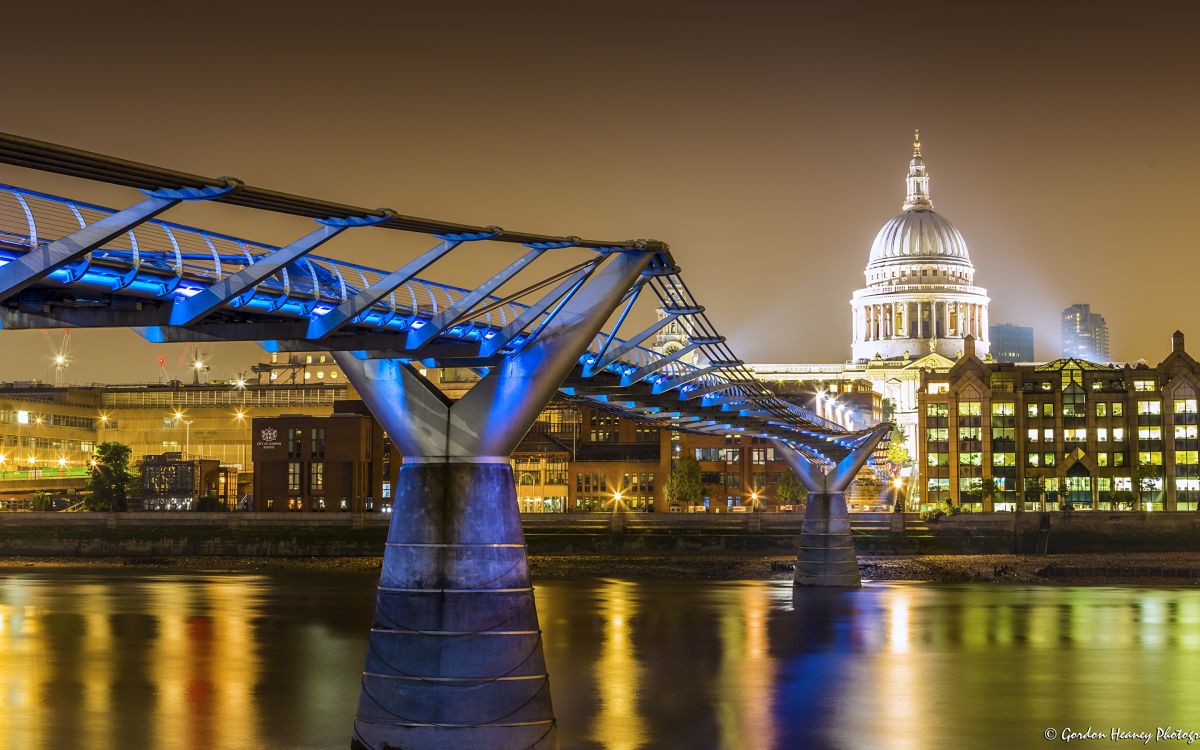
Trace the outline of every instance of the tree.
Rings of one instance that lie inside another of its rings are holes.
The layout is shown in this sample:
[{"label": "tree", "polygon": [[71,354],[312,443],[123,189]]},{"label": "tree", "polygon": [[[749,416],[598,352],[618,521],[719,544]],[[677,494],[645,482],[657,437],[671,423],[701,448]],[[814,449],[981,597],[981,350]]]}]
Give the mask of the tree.
[{"label": "tree", "polygon": [[1140,463],[1133,468],[1133,477],[1137,501],[1137,509],[1142,510],[1146,503],[1155,499],[1160,485],[1159,469],[1153,465],[1146,463]]},{"label": "tree", "polygon": [[38,512],[48,512],[54,510],[54,505],[53,498],[50,493],[44,492],[34,493],[32,500],[32,510]]},{"label": "tree", "polygon": [[890,435],[889,442],[886,454],[886,460],[898,468],[909,466],[911,463],[911,457],[909,451],[905,446],[907,439],[906,433],[901,427],[897,425]]},{"label": "tree", "polygon": [[113,441],[105,441],[96,447],[94,456],[95,461],[87,488],[89,495],[86,502],[86,509],[96,511],[125,511],[129,492],[134,477],[130,469],[131,449],[126,445]]},{"label": "tree", "polygon": [[973,481],[968,485],[967,492],[972,495],[976,495],[983,499],[994,499],[996,495],[1000,492],[1000,488],[997,482],[993,478],[985,477]]},{"label": "tree", "polygon": [[808,490],[792,471],[787,471],[778,480],[776,486],[776,497],[781,504],[789,504],[803,506],[807,500]]},{"label": "tree", "polygon": [[677,461],[667,481],[664,491],[667,502],[671,505],[685,506],[699,504],[703,494],[703,486],[699,464],[695,459],[689,456],[684,456]]}]

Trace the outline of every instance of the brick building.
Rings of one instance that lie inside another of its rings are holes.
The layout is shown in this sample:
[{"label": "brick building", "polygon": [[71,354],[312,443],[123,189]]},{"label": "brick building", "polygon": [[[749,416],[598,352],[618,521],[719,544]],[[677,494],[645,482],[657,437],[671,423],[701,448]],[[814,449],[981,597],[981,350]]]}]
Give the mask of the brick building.
[{"label": "brick building", "polygon": [[969,344],[965,354],[947,373],[923,373],[919,398],[919,437],[924,441],[920,477],[912,495],[926,508],[946,501],[976,510],[1055,510],[1069,502],[1073,510],[1197,510],[1200,493],[1200,462],[1197,451],[1197,399],[1200,392],[1200,366],[1184,349],[1184,334],[1175,332],[1170,353],[1157,367],[1102,364],[1071,358],[1035,366],[980,361]]}]

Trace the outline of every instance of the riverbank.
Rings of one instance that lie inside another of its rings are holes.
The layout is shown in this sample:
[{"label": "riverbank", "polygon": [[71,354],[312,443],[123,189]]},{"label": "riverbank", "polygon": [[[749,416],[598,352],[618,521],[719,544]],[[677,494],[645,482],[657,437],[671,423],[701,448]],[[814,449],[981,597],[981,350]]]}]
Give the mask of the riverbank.
[{"label": "riverbank", "polygon": [[[1200,585],[1200,553],[1165,553],[1072,554],[1045,556],[1007,554],[859,556],[860,571],[864,581],[912,581],[943,583],[986,582],[1031,585],[1124,583],[1150,585]],[[612,578],[636,580],[791,580],[793,558],[789,556],[731,556],[529,555],[530,570],[535,580],[597,578]],[[173,556],[169,557],[55,557],[0,557],[0,575],[41,567],[178,569],[213,572],[238,572],[289,569],[337,571],[376,571],[382,565],[380,556],[300,557]]]}]

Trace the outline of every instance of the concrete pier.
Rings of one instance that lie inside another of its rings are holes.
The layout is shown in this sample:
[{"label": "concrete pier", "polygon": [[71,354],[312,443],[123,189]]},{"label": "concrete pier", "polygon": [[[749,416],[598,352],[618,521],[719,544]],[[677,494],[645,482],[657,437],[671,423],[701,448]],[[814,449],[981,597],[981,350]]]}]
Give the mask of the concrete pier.
[{"label": "concrete pier", "polygon": [[558,748],[546,667],[511,469],[507,463],[432,463],[404,465],[399,475],[355,725],[354,748],[421,750]]},{"label": "concrete pier", "polygon": [[861,587],[861,581],[844,492],[811,492],[808,496],[800,543],[797,553],[794,580],[794,586]]}]

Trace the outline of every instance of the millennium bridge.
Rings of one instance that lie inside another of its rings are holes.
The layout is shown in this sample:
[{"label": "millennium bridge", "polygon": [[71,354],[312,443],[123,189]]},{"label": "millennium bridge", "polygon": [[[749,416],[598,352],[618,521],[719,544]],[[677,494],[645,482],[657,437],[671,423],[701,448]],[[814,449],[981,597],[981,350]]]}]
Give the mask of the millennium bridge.
[{"label": "millennium bridge", "polygon": [[[891,431],[887,423],[854,433],[773,395],[745,369],[689,290],[668,244],[653,240],[614,241],[534,234],[418,218],[387,209],[368,209],[251,187],[236,179],[204,177],[0,133],[0,164],[139,190],[127,208],[116,210],[6,184],[0,185],[0,328],[132,328],[151,342],[258,342],[269,351],[329,351],[402,454],[354,730],[354,745],[367,748],[557,748],[554,718],[509,457],[549,400],[559,392],[610,412],[677,430],[768,438],[810,492],[795,571],[796,586],[859,586],[860,581],[843,492]],[[281,247],[156,218],[182,204],[220,204],[312,219],[315,229]],[[342,233],[387,230],[427,239],[423,249],[389,271],[313,254]],[[487,280],[466,289],[433,282],[424,276],[438,262],[479,243],[498,243],[521,254],[499,252]],[[452,402],[419,373],[422,367],[475,367],[483,376],[466,395]],[[673,320],[688,333],[687,346],[666,355],[642,345]]]}]

